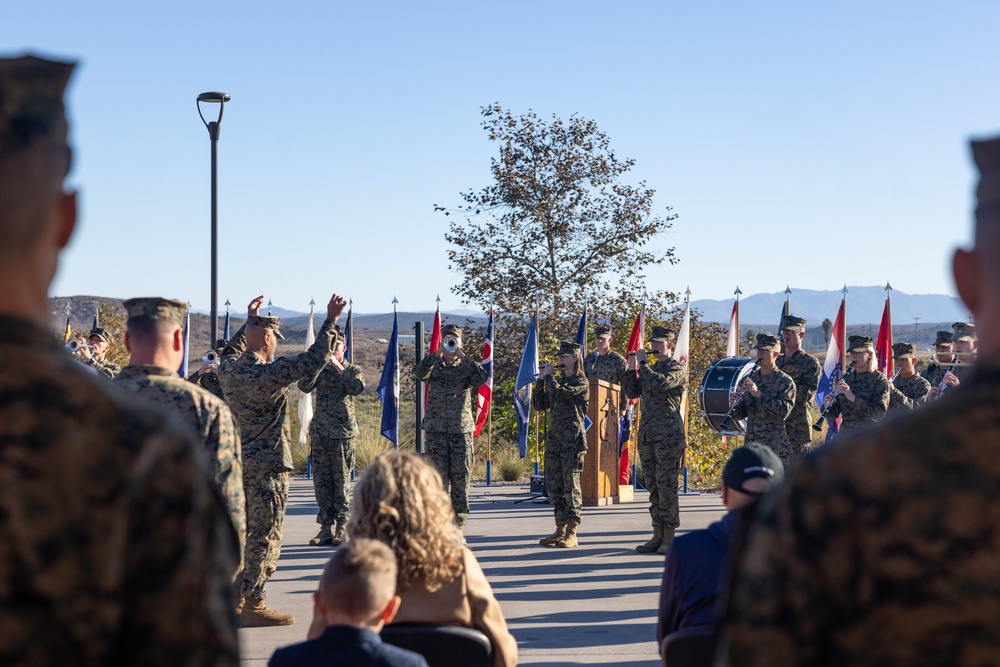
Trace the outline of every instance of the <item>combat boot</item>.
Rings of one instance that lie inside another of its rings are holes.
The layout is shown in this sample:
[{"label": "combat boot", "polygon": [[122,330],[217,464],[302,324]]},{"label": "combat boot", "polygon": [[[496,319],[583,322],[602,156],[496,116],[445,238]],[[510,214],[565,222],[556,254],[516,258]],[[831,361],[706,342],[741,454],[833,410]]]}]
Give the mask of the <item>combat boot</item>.
[{"label": "combat boot", "polygon": [[664,526],[655,525],[653,528],[653,536],[650,540],[643,544],[636,546],[635,549],[638,553],[653,553],[657,551],[663,543],[664,530]]},{"label": "combat boot", "polygon": [[263,600],[248,598],[245,602],[244,606],[239,618],[241,627],[258,627],[279,626],[292,625],[295,621],[294,615],[289,614],[284,614],[276,611],[265,606]]},{"label": "combat boot", "polygon": [[557,545],[557,543],[565,537],[567,526],[566,524],[557,524],[556,530],[550,535],[539,540],[539,545],[552,547]]},{"label": "combat boot", "polygon": [[317,535],[309,541],[309,545],[314,546],[329,545],[333,544],[333,536],[331,532],[331,525],[322,525],[321,529]]},{"label": "combat boot", "polygon": [[555,546],[561,548],[570,548],[578,546],[577,529],[578,524],[572,523],[567,523],[565,534],[563,538],[557,542]]},{"label": "combat boot", "polygon": [[657,550],[658,554],[666,555],[668,551],[675,534],[675,528],[668,527],[664,527],[663,532],[663,542]]},{"label": "combat boot", "polygon": [[336,528],[330,543],[334,546],[339,546],[347,541],[346,530],[346,521],[337,521]]}]

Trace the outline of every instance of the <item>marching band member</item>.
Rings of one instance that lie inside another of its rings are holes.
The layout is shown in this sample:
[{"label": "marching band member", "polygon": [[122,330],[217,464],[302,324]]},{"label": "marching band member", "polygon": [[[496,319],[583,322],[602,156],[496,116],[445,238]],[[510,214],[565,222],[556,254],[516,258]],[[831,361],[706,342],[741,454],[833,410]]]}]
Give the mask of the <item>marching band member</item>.
[{"label": "marching band member", "polygon": [[785,466],[789,466],[795,454],[787,436],[785,422],[791,413],[796,400],[796,388],[793,379],[776,366],[776,361],[781,353],[779,339],[771,333],[757,334],[755,348],[757,359],[760,365],[758,371],[745,379],[741,385],[742,394],[731,396],[730,401],[734,406],[733,417],[737,419],[747,418],[746,441],[767,445],[782,461]]},{"label": "marching band member", "polygon": [[915,348],[913,344],[900,342],[892,345],[894,361],[898,369],[896,377],[889,382],[890,391],[889,412],[904,411],[910,411],[925,403],[931,384],[914,369],[915,357]]},{"label": "marching band member", "polygon": [[90,366],[99,373],[110,379],[114,379],[121,371],[121,367],[106,358],[112,341],[111,334],[101,327],[96,327],[89,332],[88,346],[81,346],[78,353],[83,363]]},{"label": "marching band member", "polygon": [[791,377],[795,385],[795,403],[790,414],[784,423],[788,441],[794,453],[798,455],[804,454],[810,447],[812,435],[811,425],[812,419],[809,410],[815,397],[822,373],[822,366],[816,358],[802,350],[802,341],[805,335],[806,319],[789,315],[782,319],[780,335],[784,344],[784,354],[778,357],[776,364],[779,370]]},{"label": "marching band member", "polygon": [[[952,338],[954,356],[947,360],[948,366],[944,366],[937,384],[933,383],[929,392],[928,400],[934,400],[940,397],[945,390],[958,387],[963,379],[967,378],[976,357],[976,333],[974,324],[962,322],[955,322],[952,326],[953,331]],[[953,365],[956,358],[959,365]]]},{"label": "marching band member", "polygon": [[935,355],[929,364],[923,376],[929,383],[932,388],[939,386],[953,359],[953,349],[952,332],[943,330],[936,331],[935,351]]},{"label": "marching band member", "polygon": [[854,369],[852,374],[844,376],[835,386],[834,390],[837,394],[826,416],[834,420],[838,415],[844,417],[840,429],[840,435],[844,435],[880,421],[884,418],[888,408],[890,391],[888,381],[883,374],[876,369],[876,360],[872,338],[863,336],[850,336],[848,349]]}]

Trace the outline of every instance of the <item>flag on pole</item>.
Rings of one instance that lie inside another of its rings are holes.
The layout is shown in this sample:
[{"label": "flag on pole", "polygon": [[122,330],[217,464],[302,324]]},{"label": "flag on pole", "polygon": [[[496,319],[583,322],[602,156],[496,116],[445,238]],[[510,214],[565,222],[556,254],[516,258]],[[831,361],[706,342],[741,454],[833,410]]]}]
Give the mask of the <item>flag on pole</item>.
[{"label": "flag on pole", "polygon": [[515,384],[515,409],[518,428],[518,439],[520,458],[527,457],[527,441],[530,425],[529,420],[532,389],[533,382],[537,379],[539,369],[537,336],[538,314],[537,307],[530,324]]},{"label": "flag on pole", "polygon": [[70,309],[67,304],[66,311],[66,322],[64,336],[64,343],[68,344],[72,336],[72,330],[70,322]]},{"label": "flag on pole", "polygon": [[[437,305],[433,322],[431,337],[429,345],[428,354],[433,355],[439,348],[442,342],[442,326],[440,310],[440,296],[436,298]],[[424,389],[424,408],[426,409],[429,393],[429,384],[425,384]]]},{"label": "flag on pole", "polygon": [[881,371],[887,378],[891,378],[893,373],[893,360],[892,345],[893,345],[891,317],[891,305],[889,293],[892,288],[887,284],[886,289],[887,295],[877,338],[875,349],[877,360],[877,370]]},{"label": "flag on pole", "polygon": [[[690,354],[690,302],[686,299],[685,310],[680,330],[677,336],[673,355],[673,359],[687,366],[689,362]],[[681,413],[682,419],[686,421],[687,412],[686,408],[687,398],[686,390],[682,396],[681,409]]]},{"label": "flag on pole", "polygon": [[398,301],[394,298],[394,323],[386,354],[381,378],[377,390],[380,400],[383,405],[380,430],[382,435],[389,439],[398,449],[398,438],[399,416],[398,412],[399,390],[398,322],[395,306]]},{"label": "flag on pole", "polygon": [[95,308],[95,312],[94,314],[92,330],[100,327],[99,318],[99,308]]},{"label": "flag on pole", "polygon": [[493,347],[494,325],[494,312],[491,306],[484,344],[482,359],[482,364],[488,375],[486,382],[478,388],[478,404],[474,436],[479,436],[485,425],[490,411],[493,387]]},{"label": "flag on pole", "polygon": [[[225,304],[226,306],[226,310],[223,329],[223,338],[228,342],[231,337],[231,325],[229,307],[231,305],[229,300],[227,299]],[[211,342],[214,346],[215,341]]]},{"label": "flag on pole", "polygon": [[178,373],[180,377],[186,379],[188,375],[189,365],[189,357],[190,327],[190,312],[191,304],[188,302],[188,309],[186,315],[184,330],[183,347],[183,356]]},{"label": "flag on pole", "polygon": [[783,305],[782,313],[778,323],[776,331],[780,332],[782,328],[782,324],[786,317],[790,315],[790,296],[791,292],[790,288],[787,284],[784,292],[786,299]]},{"label": "flag on pole", "polygon": [[[835,320],[834,326],[816,395],[817,403],[821,411],[826,396],[832,392],[834,386],[842,376],[843,370],[843,355],[846,348],[846,334],[845,330],[846,302],[846,297],[842,302]],[[839,416],[836,420],[828,420],[829,427],[828,439],[839,430],[841,420]]]},{"label": "flag on pole", "polygon": [[587,353],[586,345],[587,341],[587,306],[585,302],[579,324],[575,342],[581,347],[581,356],[586,357]]},{"label": "flag on pole", "polygon": [[353,363],[353,302],[351,299],[350,307],[345,328],[345,360]]},{"label": "flag on pole", "polygon": [[[306,445],[310,424],[313,417],[313,403],[314,391],[308,393],[299,391],[298,414],[300,425],[300,429],[298,441],[300,445]],[[311,307],[306,335],[305,350],[309,349],[315,341],[314,324],[314,303],[310,303]]]},{"label": "flag on pole", "polygon": [[740,325],[739,327],[740,303],[737,298],[733,305],[727,338],[725,356],[730,357],[735,356],[739,356],[739,349]]},{"label": "flag on pole", "polygon": [[[626,445],[629,440],[631,433],[632,418],[634,414],[634,407],[639,399],[630,399],[624,414],[620,420],[619,446],[620,468],[619,484],[629,484],[630,468],[629,451]],[[645,327],[645,298],[641,305],[631,332],[626,350],[627,355],[636,352],[642,345],[642,339]]]}]

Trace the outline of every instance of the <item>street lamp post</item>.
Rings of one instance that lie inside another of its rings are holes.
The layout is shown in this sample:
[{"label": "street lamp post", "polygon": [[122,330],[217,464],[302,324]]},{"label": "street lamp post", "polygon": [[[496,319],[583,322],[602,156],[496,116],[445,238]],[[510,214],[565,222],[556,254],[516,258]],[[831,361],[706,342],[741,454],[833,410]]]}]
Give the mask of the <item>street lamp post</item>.
[{"label": "street lamp post", "polygon": [[[220,133],[220,127],[224,109],[224,104],[232,99],[229,94],[218,92],[205,92],[197,96],[196,103],[199,114],[209,133],[211,144],[211,288],[210,345],[214,345],[218,335],[218,312],[217,295],[218,265],[217,192],[217,146]],[[220,106],[217,119],[213,121],[207,121],[204,116],[200,104],[204,103],[216,103]]]}]

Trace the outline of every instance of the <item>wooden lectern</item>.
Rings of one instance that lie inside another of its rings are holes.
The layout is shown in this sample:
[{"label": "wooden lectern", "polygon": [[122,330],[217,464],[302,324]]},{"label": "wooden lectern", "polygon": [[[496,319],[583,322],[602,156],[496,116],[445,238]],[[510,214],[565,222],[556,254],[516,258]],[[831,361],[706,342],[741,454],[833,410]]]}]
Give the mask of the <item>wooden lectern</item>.
[{"label": "wooden lectern", "polygon": [[620,395],[620,386],[603,380],[594,379],[589,381],[589,398],[588,415],[592,424],[586,435],[587,449],[581,479],[581,488],[583,505],[589,507],[619,503],[619,464],[618,445],[620,425],[619,413]]}]

